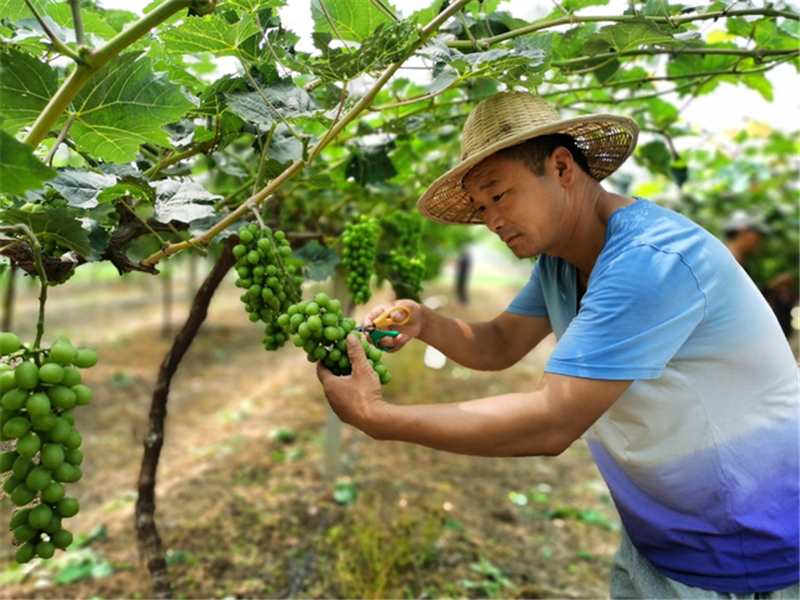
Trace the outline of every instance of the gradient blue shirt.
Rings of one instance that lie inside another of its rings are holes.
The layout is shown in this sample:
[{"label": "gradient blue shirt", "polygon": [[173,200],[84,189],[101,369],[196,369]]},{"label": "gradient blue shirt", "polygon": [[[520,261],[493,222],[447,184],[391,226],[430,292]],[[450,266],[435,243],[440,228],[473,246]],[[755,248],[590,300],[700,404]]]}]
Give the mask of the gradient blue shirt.
[{"label": "gradient blue shirt", "polygon": [[591,273],[579,308],[576,269],[564,260],[544,255],[535,264],[530,281],[507,309],[516,314],[548,317],[558,340],[545,371],[577,377],[635,382],[584,435],[635,547],[666,576],[691,586],[729,593],[756,593],[782,589],[798,582],[800,446],[798,366],[777,321],[758,289],[721,242],[686,218],[643,199],[613,212],[608,222],[604,247]]}]

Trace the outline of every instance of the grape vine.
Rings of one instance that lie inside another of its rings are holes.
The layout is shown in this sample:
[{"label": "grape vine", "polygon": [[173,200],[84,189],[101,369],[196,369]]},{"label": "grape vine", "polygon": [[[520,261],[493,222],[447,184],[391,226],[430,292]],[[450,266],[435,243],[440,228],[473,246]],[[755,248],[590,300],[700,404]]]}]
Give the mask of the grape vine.
[{"label": "grape vine", "polygon": [[75,516],[79,511],[78,499],[67,496],[64,484],[77,482],[82,476],[82,437],[75,427],[74,408],[88,404],[92,398],[91,388],[82,383],[81,369],[92,368],[98,361],[96,352],[88,348],[75,348],[65,336],[59,336],[50,348],[30,349],[23,347],[18,337],[10,332],[2,332],[0,338],[0,441],[15,440],[14,448],[0,454],[0,473],[8,474],[3,482],[2,489],[18,509],[11,517],[9,525],[18,548],[15,554],[16,563],[26,563],[37,556],[44,559],[52,558],[57,549],[66,550],[72,542],[73,534],[63,526],[63,520]]}]

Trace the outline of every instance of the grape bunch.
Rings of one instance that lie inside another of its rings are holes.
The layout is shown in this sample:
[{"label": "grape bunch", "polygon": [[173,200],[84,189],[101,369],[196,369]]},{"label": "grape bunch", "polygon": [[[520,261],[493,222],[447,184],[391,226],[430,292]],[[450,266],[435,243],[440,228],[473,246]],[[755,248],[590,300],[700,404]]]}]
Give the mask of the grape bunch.
[{"label": "grape bunch", "polygon": [[[355,327],[356,323],[354,319],[344,317],[341,308],[341,302],[337,299],[331,299],[323,291],[316,294],[312,300],[308,300],[289,306],[286,312],[278,317],[277,324],[285,330],[287,336],[291,336],[295,346],[301,348],[306,352],[309,362],[322,361],[335,375],[346,375],[351,373],[352,365],[347,350],[346,337]],[[367,355],[368,361],[378,375],[382,384],[388,383],[392,376],[381,362],[382,351],[373,347],[356,332]]]},{"label": "grape bunch", "polygon": [[374,265],[377,253],[376,245],[379,227],[378,220],[362,215],[355,223],[347,223],[342,238],[344,246],[342,254],[342,263],[347,272],[346,286],[353,300],[358,305],[365,304],[371,298],[370,280],[374,272]]},{"label": "grape bunch", "polygon": [[398,210],[391,213],[384,218],[383,225],[392,243],[392,248],[388,254],[386,266],[396,292],[400,286],[415,294],[422,291],[422,282],[425,272],[425,256],[422,249],[422,221],[420,216],[404,211]]},{"label": "grape bunch", "polygon": [[0,353],[8,358],[0,366],[0,441],[15,440],[14,448],[0,454],[0,473],[8,474],[1,488],[19,509],[11,517],[10,526],[18,546],[15,556],[16,563],[25,563],[38,556],[44,559],[52,558],[56,549],[65,550],[72,542],[73,534],[62,526],[62,520],[76,515],[80,509],[77,499],[65,495],[64,484],[77,482],[82,476],[83,453],[80,449],[82,437],[75,428],[74,408],[88,404],[92,398],[92,390],[81,382],[80,369],[90,368],[97,363],[97,353],[88,348],[75,348],[64,336],[58,337],[51,347],[40,353],[29,352],[22,348],[19,338],[11,332],[0,333]]},{"label": "grape bunch", "polygon": [[240,243],[233,247],[233,253],[237,260],[235,268],[238,276],[235,285],[246,290],[240,298],[244,304],[252,322],[262,321],[267,324],[264,341],[266,350],[274,350],[283,346],[287,339],[283,331],[274,324],[275,319],[300,298],[299,290],[303,280],[294,265],[287,265],[285,260],[291,253],[291,247],[283,231],[272,232],[269,227],[259,228],[255,223],[241,227],[238,231]]}]

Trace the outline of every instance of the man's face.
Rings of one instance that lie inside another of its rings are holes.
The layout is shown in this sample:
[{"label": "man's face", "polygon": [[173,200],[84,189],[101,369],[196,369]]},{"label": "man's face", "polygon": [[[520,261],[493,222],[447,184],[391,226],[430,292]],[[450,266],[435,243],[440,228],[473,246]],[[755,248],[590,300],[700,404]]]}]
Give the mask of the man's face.
[{"label": "man's face", "polygon": [[501,238],[517,257],[523,258],[536,256],[546,251],[553,243],[559,217],[558,202],[563,196],[563,190],[553,178],[552,168],[549,159],[545,176],[536,176],[520,162],[495,155],[486,159],[473,168],[464,179],[464,187],[487,227]]}]

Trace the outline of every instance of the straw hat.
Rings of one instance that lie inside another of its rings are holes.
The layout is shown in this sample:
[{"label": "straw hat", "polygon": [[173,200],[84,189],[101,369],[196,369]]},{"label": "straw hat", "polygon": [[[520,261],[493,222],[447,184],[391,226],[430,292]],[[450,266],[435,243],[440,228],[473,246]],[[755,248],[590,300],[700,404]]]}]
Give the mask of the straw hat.
[{"label": "straw hat", "polygon": [[616,170],[632,153],[638,137],[639,126],[630,118],[613,115],[601,114],[562,119],[557,111],[540,96],[528,92],[508,91],[490,96],[479,103],[468,116],[462,132],[460,164],[435,181],[418,200],[418,208],[423,215],[431,220],[447,224],[471,224],[483,222],[463,188],[462,181],[471,168],[499,150],[519,144],[531,138],[558,133],[570,135],[585,155],[593,178],[600,181]]}]

